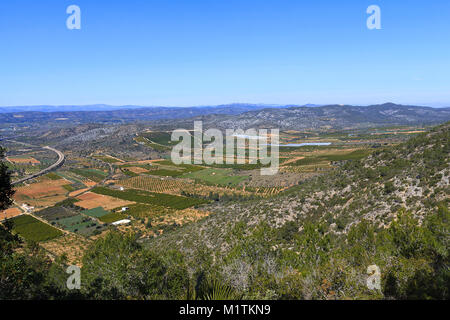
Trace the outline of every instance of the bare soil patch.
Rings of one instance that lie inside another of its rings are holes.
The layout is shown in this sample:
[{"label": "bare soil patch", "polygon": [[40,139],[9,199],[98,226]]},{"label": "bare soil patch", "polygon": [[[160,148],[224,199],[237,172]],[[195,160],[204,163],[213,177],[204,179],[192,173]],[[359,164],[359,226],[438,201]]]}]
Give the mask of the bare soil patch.
[{"label": "bare soil patch", "polygon": [[91,209],[99,207],[105,208],[103,209],[107,210],[111,210],[120,207],[124,206],[128,206],[135,203],[135,202],[128,201],[108,196],[89,192],[84,194],[77,197],[80,201],[76,203],[76,205],[85,209]]},{"label": "bare soil patch", "polygon": [[18,208],[10,208],[4,211],[0,212],[0,221],[4,220],[5,219],[9,219],[18,216],[22,214],[22,211]]}]

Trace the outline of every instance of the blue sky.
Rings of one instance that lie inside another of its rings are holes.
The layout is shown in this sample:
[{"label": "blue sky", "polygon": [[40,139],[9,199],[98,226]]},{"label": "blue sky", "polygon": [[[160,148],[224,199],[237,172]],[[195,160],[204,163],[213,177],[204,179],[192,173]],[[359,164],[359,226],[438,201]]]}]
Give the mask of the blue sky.
[{"label": "blue sky", "polygon": [[[0,1],[0,106],[27,105],[129,104],[182,106],[219,104],[237,102],[278,104],[331,103],[368,104],[390,102],[450,106],[450,0],[410,1],[319,0],[311,1],[289,0],[222,0],[106,1],[78,0],[32,1]],[[67,30],[66,25],[66,7],[74,3],[82,9],[81,30]],[[381,7],[382,30],[367,30],[367,7],[373,3]]]}]

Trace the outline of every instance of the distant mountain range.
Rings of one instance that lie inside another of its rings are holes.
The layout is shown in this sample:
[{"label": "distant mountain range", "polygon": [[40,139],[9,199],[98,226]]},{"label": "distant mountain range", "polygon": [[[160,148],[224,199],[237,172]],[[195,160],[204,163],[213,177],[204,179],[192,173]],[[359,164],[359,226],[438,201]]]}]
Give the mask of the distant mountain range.
[{"label": "distant mountain range", "polygon": [[442,123],[450,120],[450,108],[437,108],[399,105],[392,103],[368,106],[335,105],[319,106],[310,104],[305,106],[287,105],[242,104],[237,103],[228,105],[189,107],[154,107],[94,105],[90,106],[69,106],[53,107],[49,106],[29,107],[6,107],[0,108],[0,123],[4,125],[13,124],[57,124],[72,125],[90,123],[125,123],[155,121],[180,127],[195,120],[202,120],[205,127],[225,128],[273,128],[302,130],[307,129],[323,129],[362,128],[391,125],[425,125]]},{"label": "distant mountain range", "polygon": [[315,108],[305,107],[274,108],[255,110],[242,113],[238,115],[205,115],[199,118],[203,121],[205,127],[244,129],[249,128],[273,128],[301,130],[308,129],[325,129],[366,128],[378,126],[397,125],[426,125],[442,123],[450,120],[450,108],[437,108],[414,106],[399,105],[391,103],[368,106],[334,105],[320,106]]},{"label": "distant mountain range", "polygon": [[282,108],[290,106],[259,105],[251,104],[230,104],[228,105],[188,107],[163,107],[153,106],[149,107],[135,106],[130,105],[126,106],[92,105],[86,106],[48,106],[0,107],[0,123],[12,123],[16,124],[23,123],[43,122],[92,123],[126,123],[138,121],[146,121],[166,119],[183,119],[210,114],[227,115],[235,115],[250,111],[260,110],[266,108]]},{"label": "distant mountain range", "polygon": [[[52,106],[43,105],[31,106],[16,106],[0,107],[0,113],[12,113],[35,112],[82,112],[105,111],[134,110],[139,109],[156,112],[178,110],[198,110],[198,112],[207,112],[213,110],[219,113],[223,113],[232,112],[230,113],[242,112],[265,108],[283,108],[295,105],[281,105],[257,104],[231,103],[233,104],[228,104],[213,106],[203,106],[181,107],[153,106],[143,106],[131,105],[115,106],[102,104],[86,105],[74,105]],[[306,106],[314,107],[318,105],[307,104]]]}]

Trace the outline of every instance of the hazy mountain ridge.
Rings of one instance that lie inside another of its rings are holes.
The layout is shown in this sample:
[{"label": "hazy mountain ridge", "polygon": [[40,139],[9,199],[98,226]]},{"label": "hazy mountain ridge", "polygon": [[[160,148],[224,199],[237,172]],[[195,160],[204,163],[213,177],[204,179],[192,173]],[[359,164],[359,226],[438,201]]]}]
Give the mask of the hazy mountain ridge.
[{"label": "hazy mountain ridge", "polygon": [[405,106],[388,103],[383,105],[363,106],[343,106],[339,105],[317,106],[275,106],[243,104],[235,104],[216,106],[177,108],[179,107],[157,107],[120,109],[97,111],[72,111],[42,112],[32,111],[26,112],[0,113],[0,122],[4,124],[15,124],[52,123],[58,126],[91,123],[123,123],[153,121],[158,121],[158,125],[170,125],[178,127],[182,127],[193,120],[203,120],[205,126],[222,129],[231,128],[273,128],[301,130],[308,129],[322,129],[365,128],[377,126],[396,125],[415,125],[422,124],[426,125],[440,123],[450,120],[450,108],[437,108],[414,106]]},{"label": "hazy mountain ridge", "polygon": [[[217,109],[219,113],[226,109],[236,110],[236,112],[241,111],[246,111],[255,109],[270,108],[285,108],[293,106],[301,106],[299,105],[290,105],[268,104],[233,103],[228,104],[214,105],[203,105],[186,107],[166,106],[154,106],[132,105],[128,105],[116,106],[103,104],[83,105],[68,105],[54,106],[46,105],[24,106],[14,106],[0,107],[0,113],[12,113],[35,112],[76,112],[115,111],[122,110],[145,109],[149,111],[155,111],[165,109],[169,110],[192,109],[206,110],[213,109]],[[313,104],[306,104],[305,107],[315,107],[320,106]]]},{"label": "hazy mountain ridge", "polygon": [[[228,105],[188,107],[164,107],[116,106],[98,105],[87,106],[35,107],[0,107],[0,121],[4,123],[26,123],[47,121],[48,122],[63,123],[67,122],[78,123],[125,123],[137,121],[148,121],[166,119],[181,119],[199,116],[208,114],[229,115],[239,114],[244,112],[267,108],[269,105],[241,104],[230,104]],[[279,106],[279,108],[288,107],[286,106]],[[274,108],[278,106],[270,106]]]},{"label": "hazy mountain ridge", "polygon": [[308,107],[293,107],[282,109],[265,109],[246,112],[239,115],[231,116],[216,116],[218,117],[206,116],[202,117],[206,126],[210,127],[227,128],[242,128],[244,129],[253,127],[266,128],[279,128],[283,130],[325,129],[366,128],[377,126],[398,125],[415,125],[422,124],[427,125],[441,123],[450,120],[450,108],[437,108],[414,106],[408,106],[398,105],[391,103],[369,106],[331,105],[312,108]]}]

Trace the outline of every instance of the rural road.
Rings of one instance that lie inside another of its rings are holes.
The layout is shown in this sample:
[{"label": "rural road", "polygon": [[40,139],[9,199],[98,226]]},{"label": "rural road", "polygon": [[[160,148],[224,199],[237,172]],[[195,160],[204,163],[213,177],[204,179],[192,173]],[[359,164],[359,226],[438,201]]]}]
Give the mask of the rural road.
[{"label": "rural road", "polygon": [[[13,186],[35,178],[45,174],[57,168],[62,165],[65,159],[65,155],[60,151],[48,146],[42,148],[45,149],[55,152],[58,156],[58,160],[55,163],[48,167],[36,173],[13,182],[12,183]],[[30,146],[32,146],[27,144],[18,142],[11,140],[9,140],[9,141],[26,145]]]}]

